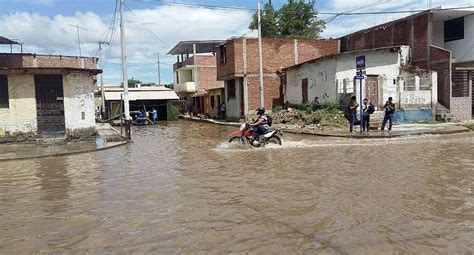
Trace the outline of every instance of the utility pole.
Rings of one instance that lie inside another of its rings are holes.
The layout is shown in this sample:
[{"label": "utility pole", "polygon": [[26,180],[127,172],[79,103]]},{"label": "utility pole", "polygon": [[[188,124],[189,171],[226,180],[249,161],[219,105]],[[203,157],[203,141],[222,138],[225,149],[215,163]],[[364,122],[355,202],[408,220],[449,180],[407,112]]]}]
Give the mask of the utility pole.
[{"label": "utility pole", "polygon": [[158,71],[157,69],[158,73],[158,85],[161,85],[161,80],[160,69],[160,65],[159,52],[157,52],[157,65]]},{"label": "utility pole", "polygon": [[124,4],[124,0],[120,0],[120,29],[121,53],[122,67],[123,89],[124,110],[125,118],[125,130],[126,136],[129,140],[131,139],[130,126],[131,125],[130,114],[128,95],[128,83],[127,72],[126,49],[125,39],[124,16],[124,9],[123,11]]},{"label": "utility pole", "polygon": [[86,30],[88,29],[81,27],[77,25],[73,25],[69,24],[69,26],[74,27],[76,28],[77,34],[77,39],[79,51],[79,57],[81,57],[81,52],[80,37],[79,29]]},{"label": "utility pole", "polygon": [[260,100],[260,107],[264,107],[264,93],[263,74],[263,65],[262,46],[261,27],[261,15],[260,2],[259,2],[257,7],[258,25],[258,38],[259,58],[259,80]]},{"label": "utility pole", "polygon": [[[101,93],[102,106],[101,115],[103,120],[107,119],[106,113],[105,99],[104,90],[103,77],[103,73],[100,74]],[[99,47],[99,57],[100,65],[102,65],[102,45],[109,45],[109,42],[98,41]],[[100,68],[103,69],[103,66]]]}]

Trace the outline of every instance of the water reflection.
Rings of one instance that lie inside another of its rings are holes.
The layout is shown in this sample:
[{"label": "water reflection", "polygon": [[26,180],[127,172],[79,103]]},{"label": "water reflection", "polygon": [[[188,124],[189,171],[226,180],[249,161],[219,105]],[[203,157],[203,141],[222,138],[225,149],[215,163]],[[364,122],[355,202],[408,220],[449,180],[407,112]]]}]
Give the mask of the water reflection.
[{"label": "water reflection", "polygon": [[41,188],[41,199],[43,202],[45,212],[52,214],[62,212],[68,208],[67,201],[69,197],[69,189],[71,185],[71,181],[68,175],[68,167],[65,157],[58,157],[54,158],[46,158],[42,160],[38,160],[39,164],[38,171],[35,175],[40,179],[39,184]]}]

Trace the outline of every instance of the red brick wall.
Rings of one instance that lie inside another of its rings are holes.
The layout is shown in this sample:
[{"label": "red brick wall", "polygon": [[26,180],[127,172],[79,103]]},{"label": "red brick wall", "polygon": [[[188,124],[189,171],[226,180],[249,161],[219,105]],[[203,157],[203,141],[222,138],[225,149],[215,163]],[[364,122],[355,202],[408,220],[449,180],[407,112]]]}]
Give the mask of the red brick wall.
[{"label": "red brick wall", "polygon": [[[199,90],[207,89],[223,88],[224,86],[224,82],[222,81],[217,81],[216,76],[217,78],[217,71],[215,67],[197,67],[197,85]],[[214,60],[214,55],[213,58]]]},{"label": "red brick wall", "polygon": [[243,65],[242,60],[242,40],[234,39],[235,40],[230,40],[225,43],[226,47],[226,63],[220,63],[221,53],[219,47],[216,49],[217,77],[220,80],[224,80],[225,77],[230,76],[236,73],[243,73],[242,69]]},{"label": "red brick wall", "polygon": [[[273,76],[264,76],[264,107],[267,109],[271,109],[276,106],[282,104],[282,100],[280,97],[280,78],[275,75]],[[248,83],[248,100],[249,112],[251,113],[260,106],[259,77],[250,77],[247,79]]]}]

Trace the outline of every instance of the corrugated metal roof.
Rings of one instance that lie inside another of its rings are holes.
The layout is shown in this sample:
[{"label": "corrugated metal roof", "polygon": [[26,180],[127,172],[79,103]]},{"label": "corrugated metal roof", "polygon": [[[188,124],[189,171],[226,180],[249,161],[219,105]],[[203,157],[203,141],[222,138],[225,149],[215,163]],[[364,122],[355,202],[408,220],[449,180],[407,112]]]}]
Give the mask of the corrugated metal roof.
[{"label": "corrugated metal roof", "polygon": [[[179,98],[175,92],[171,90],[159,90],[155,91],[130,91],[128,92],[128,96],[130,101],[149,100],[179,100]],[[104,95],[106,100],[114,101],[118,101],[122,99],[123,97],[123,92],[119,91],[104,91]]]}]

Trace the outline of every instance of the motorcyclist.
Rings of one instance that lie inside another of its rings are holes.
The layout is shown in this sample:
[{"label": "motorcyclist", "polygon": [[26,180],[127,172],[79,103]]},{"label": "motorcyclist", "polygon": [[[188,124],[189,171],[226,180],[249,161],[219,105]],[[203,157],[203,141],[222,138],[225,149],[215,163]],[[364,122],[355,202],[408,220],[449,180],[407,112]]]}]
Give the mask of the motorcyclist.
[{"label": "motorcyclist", "polygon": [[256,138],[260,135],[265,134],[265,133],[269,127],[268,122],[268,117],[265,113],[265,109],[264,107],[260,107],[256,109],[257,117],[258,118],[252,122],[251,125],[253,127],[252,144],[255,140],[259,140]]}]

